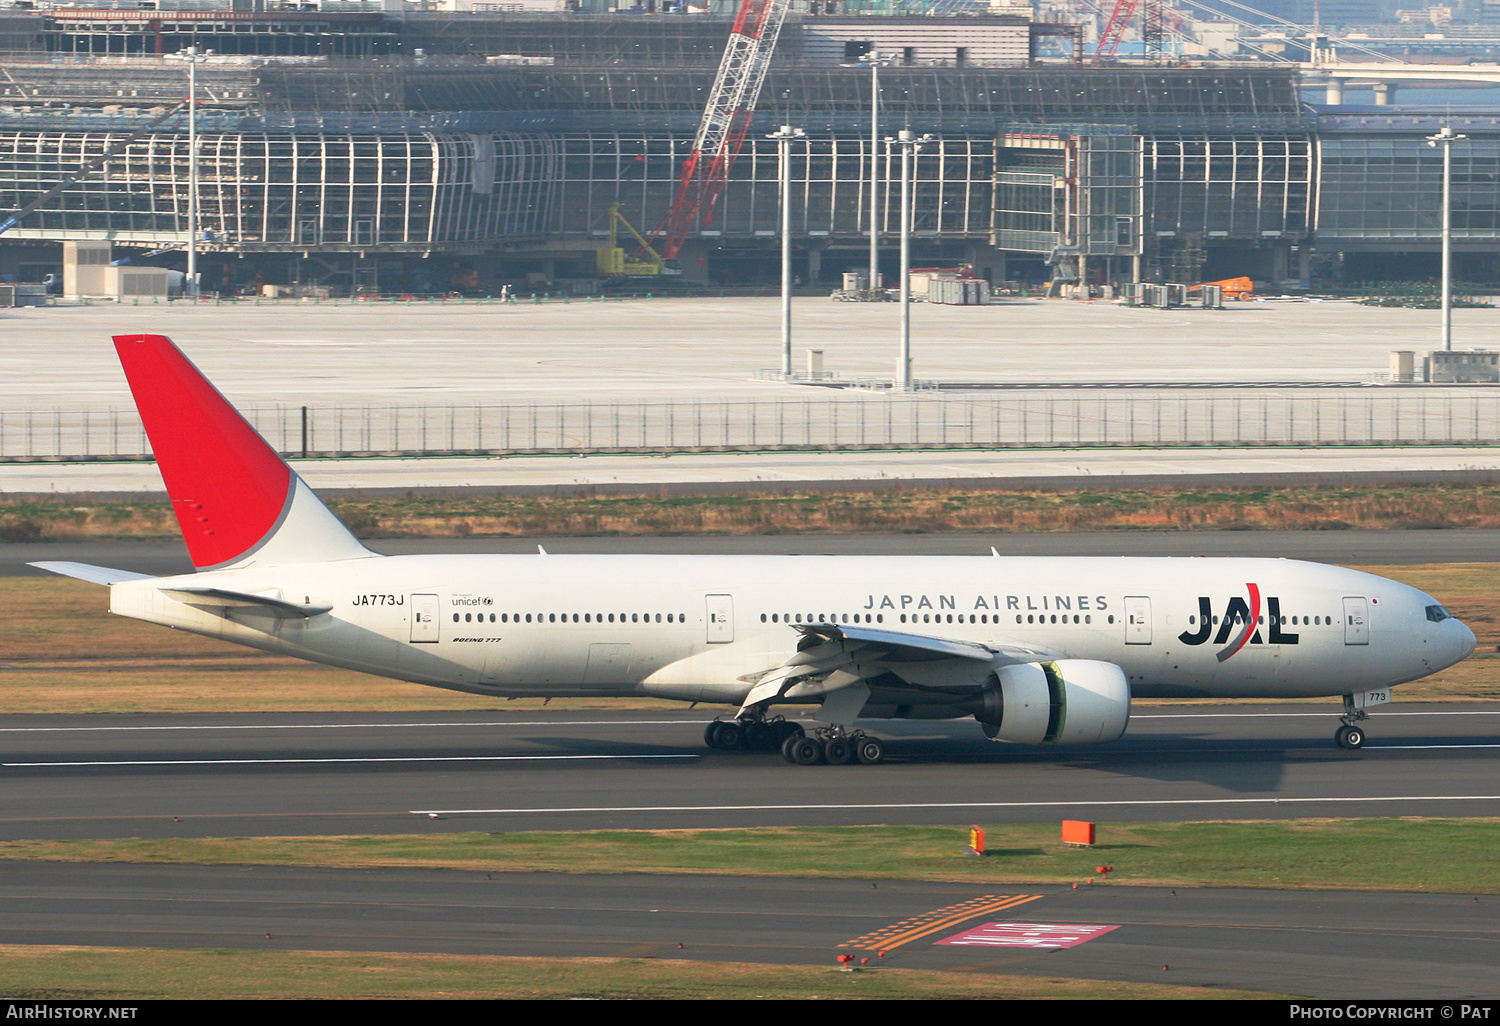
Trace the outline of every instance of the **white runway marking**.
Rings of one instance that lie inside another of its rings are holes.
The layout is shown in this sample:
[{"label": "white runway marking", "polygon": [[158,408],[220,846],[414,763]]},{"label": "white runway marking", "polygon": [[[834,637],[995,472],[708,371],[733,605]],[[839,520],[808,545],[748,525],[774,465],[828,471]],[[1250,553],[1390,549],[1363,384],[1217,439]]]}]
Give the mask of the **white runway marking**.
[{"label": "white runway marking", "polygon": [[794,804],[722,805],[702,806],[638,806],[408,810],[415,815],[518,815],[522,814],[615,813],[801,811],[853,811],[931,809],[1073,808],[1208,805],[1255,805],[1394,802],[1481,801],[1500,801],[1500,795],[1439,795],[1423,796],[1260,798],[1088,801],[909,803]]},{"label": "white runway marking", "polygon": [[1374,746],[1366,746],[1365,750],[1373,749],[1378,750],[1419,750],[1438,749],[1442,750],[1451,749],[1477,749],[1500,748],[1500,744],[1453,744],[1431,745],[1399,745],[1381,744]]},{"label": "white runway marking", "polygon": [[177,766],[242,765],[407,763],[450,762],[629,760],[698,759],[695,754],[617,755],[592,755],[469,756],[423,757],[351,757],[329,758],[231,759],[131,760],[75,761],[19,763],[0,763],[2,768],[66,768],[89,767]]}]

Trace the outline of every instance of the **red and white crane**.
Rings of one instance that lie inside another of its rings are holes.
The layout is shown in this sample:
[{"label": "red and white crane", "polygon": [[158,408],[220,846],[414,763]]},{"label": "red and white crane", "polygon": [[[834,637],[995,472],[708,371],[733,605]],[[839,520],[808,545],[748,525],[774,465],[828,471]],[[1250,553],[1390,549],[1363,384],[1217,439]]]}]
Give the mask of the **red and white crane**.
[{"label": "red and white crane", "polygon": [[692,227],[711,224],[730,169],[742,146],[791,0],[742,0],[688,160],[684,163],[671,210],[647,236],[653,242],[661,240],[663,258],[675,258]]},{"label": "red and white crane", "polygon": [[1114,60],[1125,27],[1133,16],[1138,5],[1144,3],[1142,34],[1144,58],[1149,61],[1161,61],[1163,50],[1163,30],[1164,8],[1163,0],[1116,0],[1100,37],[1095,55],[1095,62]]}]

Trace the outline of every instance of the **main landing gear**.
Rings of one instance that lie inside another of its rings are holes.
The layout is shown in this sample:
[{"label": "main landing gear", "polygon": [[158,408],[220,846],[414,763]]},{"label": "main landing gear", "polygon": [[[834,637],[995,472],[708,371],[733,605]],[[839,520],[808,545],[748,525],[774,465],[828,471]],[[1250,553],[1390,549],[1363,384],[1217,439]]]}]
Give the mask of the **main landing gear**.
[{"label": "main landing gear", "polygon": [[705,728],[704,741],[712,749],[726,751],[768,752],[779,750],[788,762],[799,765],[847,765],[856,763],[868,765],[880,763],[884,757],[883,742],[860,731],[846,732],[840,726],[818,727],[808,736],[800,726],[779,717],[763,720],[744,718],[711,721]]},{"label": "main landing gear", "polygon": [[802,728],[780,717],[769,719],[738,718],[734,720],[713,720],[705,727],[704,742],[712,749],[728,751],[771,752],[778,751],[786,740],[802,736]]},{"label": "main landing gear", "polygon": [[804,735],[788,738],[781,747],[782,756],[789,762],[799,765],[815,765],[826,762],[831,765],[847,765],[855,763],[873,765],[883,761],[884,751],[882,741],[858,731],[846,734],[839,726],[817,729],[811,736]]},{"label": "main landing gear", "polygon": [[1352,695],[1344,695],[1343,699],[1345,712],[1341,717],[1342,724],[1335,733],[1335,741],[1342,749],[1355,750],[1363,747],[1366,737],[1364,730],[1355,724],[1369,717],[1363,708],[1356,708]]}]

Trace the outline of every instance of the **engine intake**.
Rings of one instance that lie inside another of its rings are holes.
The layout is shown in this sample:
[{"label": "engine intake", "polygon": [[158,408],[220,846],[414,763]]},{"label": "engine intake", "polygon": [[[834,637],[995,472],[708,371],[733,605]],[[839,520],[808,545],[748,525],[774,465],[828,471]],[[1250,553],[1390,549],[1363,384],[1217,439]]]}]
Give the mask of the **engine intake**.
[{"label": "engine intake", "polygon": [[1130,689],[1124,671],[1116,664],[1090,660],[1060,660],[1041,664],[1019,664],[1000,667],[990,675],[973,712],[991,740],[1027,744],[1055,744],[1066,745],[1108,743],[1122,736],[1128,723],[1130,708]]}]

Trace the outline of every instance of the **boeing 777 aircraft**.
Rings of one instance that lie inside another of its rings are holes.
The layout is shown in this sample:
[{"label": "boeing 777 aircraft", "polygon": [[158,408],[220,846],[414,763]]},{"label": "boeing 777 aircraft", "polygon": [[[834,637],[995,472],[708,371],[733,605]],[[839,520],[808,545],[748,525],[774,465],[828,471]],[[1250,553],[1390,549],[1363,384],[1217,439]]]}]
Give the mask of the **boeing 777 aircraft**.
[{"label": "boeing 777 aircraft", "polygon": [[[163,578],[65,561],[33,565],[109,587],[111,612],[260,649],[407,681],[492,696],[649,696],[738,706],[738,714],[709,723],[704,740],[715,749],[777,750],[794,764],[881,762],[883,742],[852,726],[857,718],[975,718],[995,741],[1068,745],[1112,742],[1126,731],[1132,697],[1277,698],[1344,696],[1338,744],[1359,749],[1367,707],[1390,701],[1390,688],[1451,666],[1474,650],[1474,634],[1431,597],[1405,585],[1353,570],[1281,559],[1140,558],[881,557],[493,555],[380,556],[364,547],[168,338],[127,334],[114,340],[197,573]],[[770,711],[790,703],[818,706],[810,733]]]}]

